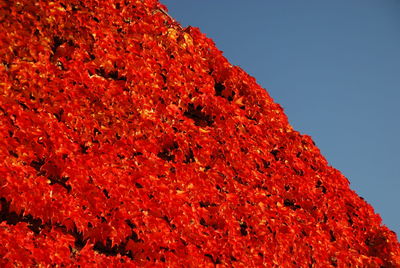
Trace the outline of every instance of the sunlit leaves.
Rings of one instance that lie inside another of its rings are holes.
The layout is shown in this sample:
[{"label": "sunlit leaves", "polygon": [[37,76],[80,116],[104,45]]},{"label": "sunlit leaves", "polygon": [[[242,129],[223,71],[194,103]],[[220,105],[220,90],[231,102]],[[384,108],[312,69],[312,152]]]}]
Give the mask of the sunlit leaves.
[{"label": "sunlit leaves", "polygon": [[232,66],[210,40],[196,28],[190,27],[183,29],[159,8],[165,8],[155,1],[87,1],[30,1],[10,3],[1,9],[0,78],[0,212],[1,264],[27,266],[56,264],[107,267],[115,265],[222,266],[338,266],[399,265],[399,247],[396,236],[386,228],[370,206],[349,189],[347,179],[328,164],[310,138],[293,130],[282,110],[252,78],[238,67]]}]

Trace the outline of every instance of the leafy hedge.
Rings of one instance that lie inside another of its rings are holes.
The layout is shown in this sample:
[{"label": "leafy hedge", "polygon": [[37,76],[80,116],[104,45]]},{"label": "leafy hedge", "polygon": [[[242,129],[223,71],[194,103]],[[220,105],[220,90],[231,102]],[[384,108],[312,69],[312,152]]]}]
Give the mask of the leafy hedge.
[{"label": "leafy hedge", "polygon": [[329,166],[311,139],[293,130],[281,108],[255,80],[239,68],[230,64],[210,39],[193,27],[183,28],[169,17],[164,6],[154,0],[97,1],[93,0],[43,1],[0,1],[0,264],[30,266],[40,265],[123,266],[224,266],[247,267],[252,266],[307,267],[400,267],[400,247],[395,234],[382,224],[380,218],[367,203],[350,189],[348,180],[337,170]]}]

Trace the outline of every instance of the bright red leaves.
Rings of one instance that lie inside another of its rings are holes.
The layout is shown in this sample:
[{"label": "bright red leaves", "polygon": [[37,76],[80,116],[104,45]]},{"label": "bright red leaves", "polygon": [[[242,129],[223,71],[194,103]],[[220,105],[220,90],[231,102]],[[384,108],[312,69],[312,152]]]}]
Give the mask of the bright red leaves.
[{"label": "bright red leaves", "polygon": [[396,235],[381,224],[381,219],[366,202],[349,189],[348,182],[338,171],[330,167],[310,138],[293,130],[279,105],[242,69],[230,65],[213,43],[197,29],[190,27],[183,29],[167,16],[158,1],[27,1],[1,3],[0,16],[0,193],[0,253],[2,265],[96,265],[101,267],[134,265],[203,266],[282,266],[395,267],[400,265],[399,248]]}]

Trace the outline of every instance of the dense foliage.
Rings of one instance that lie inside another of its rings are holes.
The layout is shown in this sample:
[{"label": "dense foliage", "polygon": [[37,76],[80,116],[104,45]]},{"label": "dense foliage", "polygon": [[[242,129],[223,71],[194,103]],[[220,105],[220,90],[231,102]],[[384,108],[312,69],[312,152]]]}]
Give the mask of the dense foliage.
[{"label": "dense foliage", "polygon": [[350,189],[348,180],[337,170],[329,166],[310,137],[298,133],[291,128],[282,109],[255,80],[239,68],[231,65],[213,43],[196,28],[182,28],[164,12],[166,8],[156,1],[127,0],[123,1],[77,0],[54,1],[0,1],[0,265],[74,265],[107,267],[111,265],[209,266],[350,267],[400,267],[400,250],[396,235],[381,223],[381,219],[365,201]]}]

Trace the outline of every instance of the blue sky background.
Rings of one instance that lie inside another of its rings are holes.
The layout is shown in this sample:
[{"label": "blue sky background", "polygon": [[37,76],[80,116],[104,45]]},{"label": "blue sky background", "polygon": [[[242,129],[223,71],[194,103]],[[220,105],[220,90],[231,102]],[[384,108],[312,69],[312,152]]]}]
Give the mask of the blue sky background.
[{"label": "blue sky background", "polygon": [[239,66],[255,78],[285,110],[293,127],[300,132],[311,136],[331,165],[338,169],[350,180],[352,189],[367,200],[383,218],[383,222],[400,236],[400,71],[400,0],[306,0],[302,1],[258,0],[161,0],[169,9],[169,14],[184,26],[195,26],[212,39],[232,64]]}]

